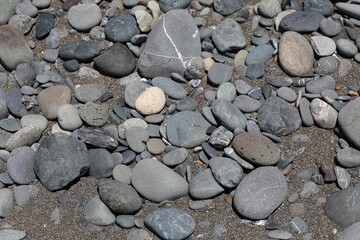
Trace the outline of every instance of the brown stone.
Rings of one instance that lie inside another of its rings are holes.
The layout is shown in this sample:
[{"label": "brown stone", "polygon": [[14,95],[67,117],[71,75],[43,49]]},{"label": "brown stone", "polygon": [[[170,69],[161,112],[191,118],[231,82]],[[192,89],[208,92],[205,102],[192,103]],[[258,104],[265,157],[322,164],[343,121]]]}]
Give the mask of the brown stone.
[{"label": "brown stone", "polygon": [[332,182],[336,181],[337,178],[334,170],[335,166],[334,162],[323,162],[320,167],[320,171],[323,176],[324,180],[324,182]]},{"label": "brown stone", "polygon": [[15,70],[18,64],[23,63],[30,63],[33,59],[33,53],[26,41],[22,32],[19,31],[18,28],[13,25],[4,25],[0,27],[0,62],[8,71]]},{"label": "brown stone", "polygon": [[250,162],[254,164],[261,165],[273,165],[277,163],[280,159],[280,153],[279,149],[276,144],[271,141],[271,140],[260,133],[256,132],[246,132],[236,136],[233,140],[232,146],[236,153]]},{"label": "brown stone", "polygon": [[41,91],[37,98],[38,102],[38,106],[39,106],[43,114],[46,118],[50,120],[58,118],[57,117],[57,112],[60,107],[66,104],[70,104],[71,95],[71,91],[68,87],[63,85],[58,85],[60,86],[53,86]]},{"label": "brown stone", "polygon": [[81,0],[66,0],[62,5],[63,10],[67,11],[73,6],[77,5],[80,1]]},{"label": "brown stone", "polygon": [[302,76],[307,74],[312,71],[313,68],[314,54],[313,50],[309,42],[300,34],[292,31],[289,31],[284,33],[281,37],[279,47],[279,61],[280,65],[284,71],[288,74],[292,76]]}]

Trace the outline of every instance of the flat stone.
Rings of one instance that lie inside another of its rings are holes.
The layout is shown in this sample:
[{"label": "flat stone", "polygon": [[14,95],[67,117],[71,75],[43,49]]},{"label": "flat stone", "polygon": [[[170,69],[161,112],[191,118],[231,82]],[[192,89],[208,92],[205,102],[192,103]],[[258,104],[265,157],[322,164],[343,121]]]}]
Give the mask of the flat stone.
[{"label": "flat stone", "polygon": [[168,141],[172,144],[178,147],[188,148],[192,148],[201,145],[207,138],[206,131],[210,124],[204,119],[200,113],[188,111],[183,111],[178,113],[177,113],[170,117],[168,121],[166,129],[167,129],[167,133]]},{"label": "flat stone", "polygon": [[167,12],[174,9],[184,9],[190,4],[190,0],[175,1],[173,0],[161,0],[160,2],[159,0],[159,5],[162,11],[166,13]]},{"label": "flat stone", "polygon": [[282,11],[281,8],[280,2],[276,0],[265,0],[260,2],[258,8],[259,14],[265,17],[266,18],[270,18],[274,17],[279,13]]},{"label": "flat stone", "polygon": [[9,111],[13,116],[17,117],[21,117],[21,116],[23,112],[27,113],[27,111],[24,104],[22,102],[22,98],[23,96],[20,89],[18,88],[11,88],[8,92],[6,98],[6,105],[2,100],[2,106],[7,107],[8,111],[4,110],[2,114],[2,117],[6,117],[9,115]]},{"label": "flat stone", "polygon": [[218,195],[224,191],[223,187],[216,181],[210,169],[204,169],[190,180],[189,185],[189,194],[192,198],[199,199],[207,199],[212,198]]},{"label": "flat stone", "polygon": [[149,133],[144,128],[136,126],[134,126],[127,129],[126,134],[126,139],[129,146],[133,151],[140,153],[146,150],[146,144],[144,144],[148,141],[149,137]]},{"label": "flat stone", "polygon": [[102,14],[101,15],[101,10],[97,4],[91,3],[85,3],[83,4],[79,4],[71,7],[68,12],[68,21],[71,26],[75,29],[79,31],[87,31],[101,22]]},{"label": "flat stone", "polygon": [[78,130],[77,129],[76,135],[77,139],[87,144],[89,144],[96,147],[102,148],[115,149],[118,145],[118,141],[114,138],[110,132],[103,128],[89,127],[83,127]]},{"label": "flat stone", "polygon": [[216,95],[217,100],[222,98],[232,102],[236,96],[236,88],[232,83],[226,82],[219,85]]},{"label": "flat stone", "polygon": [[212,102],[212,112],[217,120],[225,127],[231,131],[233,131],[237,128],[245,129],[246,118],[240,110],[236,108],[236,106],[230,102],[224,99],[218,99]]},{"label": "flat stone", "polygon": [[333,54],[336,50],[336,45],[334,41],[330,38],[323,36],[312,36],[311,39],[311,44],[316,54],[321,57],[324,56],[329,56]]},{"label": "flat stone", "polygon": [[115,180],[121,183],[128,184],[132,183],[131,182],[131,168],[127,166],[122,164],[119,164],[114,167],[112,175],[114,179]]},{"label": "flat stone", "polygon": [[64,60],[70,60],[75,59],[79,61],[80,62],[90,62],[97,56],[98,56],[103,49],[104,48],[94,43],[89,42],[81,40],[81,41],[70,42],[70,43],[65,44],[59,48],[59,57]]},{"label": "flat stone", "polygon": [[316,98],[317,99],[312,100],[310,107],[311,113],[314,120],[316,124],[322,128],[328,129],[332,129],[336,126],[338,113],[335,109],[325,102],[321,100]]},{"label": "flat stone", "polygon": [[182,86],[182,84],[176,82],[169,78],[163,77],[154,77],[151,82],[153,86],[155,86],[161,88],[168,97],[175,99],[182,99],[186,97],[187,93],[186,89]]},{"label": "flat stone", "polygon": [[214,63],[210,68],[208,72],[208,81],[215,85],[219,85],[225,82],[226,82],[230,81],[232,74],[233,68],[230,66],[225,64],[219,63]]},{"label": "flat stone", "polygon": [[242,5],[244,4],[245,0],[215,0],[214,3],[214,8],[216,12],[222,15],[229,15],[241,9]]},{"label": "flat stone", "polygon": [[34,167],[34,157],[35,153],[33,149],[30,147],[21,147],[14,149],[11,153],[9,158],[7,162],[7,168],[9,175],[14,182],[18,184],[29,184],[34,181],[36,177],[33,169]]},{"label": "flat stone", "polygon": [[244,34],[240,26],[234,19],[230,18],[226,18],[225,20],[221,22],[213,32],[212,37],[212,39],[217,49],[221,52],[240,50],[245,47],[246,43],[245,35]]},{"label": "flat stone", "polygon": [[135,108],[135,102],[138,97],[146,88],[150,87],[149,85],[143,82],[137,81],[136,81],[126,84],[124,97],[125,95],[125,100],[126,104],[133,108]]},{"label": "flat stone", "polygon": [[245,61],[246,65],[248,65],[256,63],[260,63],[265,64],[272,59],[273,55],[274,49],[271,45],[267,44],[261,44],[252,49],[246,57]]},{"label": "flat stone", "polygon": [[344,13],[348,15],[357,18],[355,19],[360,19],[360,13],[359,15],[360,10],[360,6],[357,4],[353,4],[341,2],[339,2],[335,4],[336,7],[339,11]]},{"label": "flat stone", "polygon": [[312,116],[312,114],[310,108],[310,103],[306,98],[302,98],[299,105],[299,112],[301,117],[302,123],[305,126],[310,126],[314,125],[314,120]]},{"label": "flat stone", "polygon": [[15,13],[15,9],[17,5],[18,4],[22,1],[20,0],[3,0],[5,1],[1,1],[0,6],[1,11],[0,12],[0,25],[2,25],[6,24],[9,20]]},{"label": "flat stone", "polygon": [[11,151],[15,149],[16,148],[24,146],[30,146],[34,143],[38,141],[42,134],[43,130],[36,126],[30,125],[32,126],[28,126],[21,129],[15,133],[7,140],[6,145],[6,149],[7,151]]},{"label": "flat stone", "polygon": [[358,53],[358,49],[354,43],[355,42],[345,39],[340,39],[336,41],[336,46],[339,53],[348,58],[352,58],[353,57]]},{"label": "flat stone", "polygon": [[307,11],[313,11],[318,12],[327,17],[333,14],[334,10],[334,6],[332,2],[329,0],[305,0],[304,3],[304,10]]},{"label": "flat stone", "polygon": [[349,226],[343,231],[340,234],[338,238],[338,240],[354,240],[355,236],[359,236],[360,234],[360,221]]},{"label": "flat stone", "polygon": [[195,22],[191,16],[184,10],[171,10],[165,14],[163,19],[159,23],[154,26],[148,36],[145,47],[141,54],[138,62],[138,66],[140,74],[145,77],[150,78],[161,76],[166,77],[170,77],[171,73],[175,72],[183,75],[186,69],[186,63],[197,57],[199,57],[201,53],[200,39]]},{"label": "flat stone", "polygon": [[360,98],[354,98],[356,99],[346,104],[340,111],[338,115],[338,122],[339,126],[342,131],[351,142],[358,147],[360,147],[360,138],[358,129],[360,128],[360,124],[359,120],[360,114],[359,110],[360,102]]},{"label": "flat stone", "polygon": [[75,95],[76,99],[83,103],[90,102],[94,102],[98,100],[105,92],[106,94],[106,88],[104,85],[98,84],[82,84],[84,85],[80,85],[75,88]]},{"label": "flat stone", "polygon": [[218,149],[221,149],[226,147],[229,146],[233,138],[233,133],[224,127],[223,126],[219,126],[221,127],[216,128],[211,134],[209,138],[209,143],[213,146]]},{"label": "flat stone", "polygon": [[21,129],[22,126],[21,125],[19,121],[13,118],[5,118],[0,120],[0,128],[3,129],[8,132],[12,133],[17,131]]},{"label": "flat stone", "polygon": [[163,156],[162,161],[165,165],[170,166],[170,167],[178,165],[185,161],[189,154],[187,149],[183,148],[177,148],[167,153]]},{"label": "flat stone", "polygon": [[[66,186],[71,182],[86,173],[89,167],[88,151],[84,143],[64,134],[54,134],[47,137],[43,137],[37,150],[34,157],[35,163],[34,170],[40,181],[49,191],[56,191]],[[77,161],[73,161],[73,159],[77,159]]]},{"label": "flat stone", "polygon": [[13,191],[10,189],[6,188],[2,188],[1,190],[0,188],[0,217],[4,218],[9,215],[14,208],[15,204]]},{"label": "flat stone", "polygon": [[79,113],[78,109],[74,106],[70,104],[65,104],[59,108],[57,114],[58,122],[61,128],[65,130],[71,131],[76,129],[82,126],[82,121],[79,115]]},{"label": "flat stone", "polygon": [[263,219],[267,217],[276,209],[277,209],[284,200],[288,193],[288,188],[286,178],[278,168],[274,167],[259,167],[254,170],[244,177],[236,189],[233,201],[235,209],[243,216],[252,219]]},{"label": "flat stone", "polygon": [[320,29],[322,33],[326,36],[331,37],[333,37],[337,35],[341,32],[342,28],[341,23],[330,18],[324,18],[326,19],[322,19],[320,23]]},{"label": "flat stone", "polygon": [[105,149],[99,148],[95,148],[97,149],[89,149],[88,153],[89,157],[89,175],[94,177],[98,179],[111,177],[113,169],[115,166],[114,161],[110,153]]},{"label": "flat stone", "polygon": [[89,201],[85,207],[84,214],[85,219],[95,225],[102,226],[107,226],[113,224],[115,221],[115,217],[113,214],[105,204],[100,200],[99,196],[95,196],[97,197],[94,197]]},{"label": "flat stone", "polygon": [[106,123],[109,118],[110,114],[109,110],[105,105],[101,104],[96,104],[91,102],[87,102],[86,104],[79,107],[79,114],[81,119],[89,125],[94,127],[98,127],[102,126]]},{"label": "flat stone", "polygon": [[229,158],[223,157],[215,157],[211,159],[209,165],[211,169],[213,175],[216,180],[222,187],[227,188],[232,188],[237,186],[243,176],[243,171],[240,165],[235,161]]},{"label": "flat stone", "polygon": [[62,105],[69,104],[70,102],[71,95],[71,91],[67,86],[61,85],[57,85],[59,86],[53,86],[48,88],[41,91],[37,97],[39,107],[46,118],[50,120],[56,119],[58,110]]},{"label": "flat stone", "polygon": [[164,152],[166,146],[161,139],[157,138],[151,138],[147,141],[146,146],[147,149],[151,154],[158,155]]},{"label": "flat stone", "polygon": [[22,14],[16,14],[9,19],[9,23],[10,25],[14,25],[24,34],[28,34],[32,28],[36,21],[32,18],[26,15]]},{"label": "flat stone", "polygon": [[354,168],[355,167],[360,166],[360,151],[354,148],[348,147],[346,148],[337,150],[336,155],[336,159],[339,164],[344,167],[350,168]]},{"label": "flat stone", "polygon": [[139,193],[147,199],[154,202],[161,202],[165,200],[175,200],[184,196],[188,193],[188,184],[186,180],[169,168],[160,162],[156,160],[152,159],[143,159],[135,165],[132,171],[131,178],[132,184],[137,191]]},{"label": "flat stone", "polygon": [[192,216],[181,209],[171,208],[163,208],[150,213],[145,217],[144,222],[147,227],[162,239],[179,239],[179,240],[188,238],[191,235],[195,228],[196,223]]},{"label": "flat stone", "polygon": [[305,87],[306,87],[306,92],[316,94],[321,94],[322,91],[326,89],[334,90],[336,85],[335,81],[333,77],[329,75],[325,75],[327,76],[324,76],[315,80],[311,81],[308,82]]},{"label": "flat stone", "polygon": [[287,31],[294,31],[300,33],[307,33],[315,31],[317,31],[320,26],[320,24],[321,20],[325,18],[324,17],[321,13],[317,12],[309,11],[302,12],[304,11],[300,11],[298,12],[294,12],[289,14],[282,18],[280,25],[281,28]]},{"label": "flat stone", "polygon": [[321,75],[331,75],[331,74],[336,72],[338,68],[338,63],[337,59],[333,56],[326,56],[328,57],[323,57],[319,59],[319,61],[315,63],[315,67],[314,72]]},{"label": "flat stone", "polygon": [[26,232],[24,231],[12,229],[1,229],[0,232],[0,234],[3,238],[3,240],[20,240],[26,238]]}]

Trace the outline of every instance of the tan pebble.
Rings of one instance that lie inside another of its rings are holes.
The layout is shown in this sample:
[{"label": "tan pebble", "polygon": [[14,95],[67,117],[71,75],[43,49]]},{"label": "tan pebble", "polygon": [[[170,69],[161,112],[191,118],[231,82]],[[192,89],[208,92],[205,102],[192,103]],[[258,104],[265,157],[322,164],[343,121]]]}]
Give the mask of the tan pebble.
[{"label": "tan pebble", "polygon": [[349,90],[348,93],[349,96],[357,96],[358,97],[359,96],[358,92],[351,90]]},{"label": "tan pebble", "polygon": [[232,202],[233,198],[230,194],[225,196],[225,201],[230,205],[232,205]]},{"label": "tan pebble", "polygon": [[207,71],[209,71],[210,67],[216,62],[211,58],[205,58],[203,62],[203,68]]},{"label": "tan pebble", "polygon": [[158,87],[149,87],[142,92],[136,100],[135,103],[136,110],[142,114],[147,115],[149,115],[157,113],[161,111],[165,105],[166,98],[164,92]]},{"label": "tan pebble", "polygon": [[292,164],[290,164],[287,166],[283,169],[282,168],[282,173],[285,175],[287,175],[291,173],[292,169]]},{"label": "tan pebble", "polygon": [[336,85],[335,90],[339,91],[340,89],[341,91],[341,85]]}]

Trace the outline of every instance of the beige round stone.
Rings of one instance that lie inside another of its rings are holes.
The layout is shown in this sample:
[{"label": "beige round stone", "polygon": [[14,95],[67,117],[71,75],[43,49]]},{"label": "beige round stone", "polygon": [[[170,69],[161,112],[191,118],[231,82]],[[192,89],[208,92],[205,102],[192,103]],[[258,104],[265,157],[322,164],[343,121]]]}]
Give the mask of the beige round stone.
[{"label": "beige round stone", "polygon": [[146,89],[145,89],[138,97],[135,102],[135,106],[137,111],[145,115],[149,115],[157,113],[161,111],[165,105],[166,99],[163,90],[158,87],[150,87]]},{"label": "beige round stone", "polygon": [[211,58],[205,58],[203,61],[203,68],[207,71],[209,71],[210,67],[216,62]]},{"label": "beige round stone", "polygon": [[38,106],[39,106],[43,114],[47,119],[52,120],[57,118],[57,112],[60,107],[66,104],[70,104],[71,94],[71,90],[67,86],[61,85],[57,85],[59,86],[53,86],[46,89],[40,92],[37,98],[38,102]]},{"label": "beige round stone", "polygon": [[279,47],[279,61],[280,65],[284,71],[288,74],[292,76],[300,76],[305,75],[312,71],[314,58],[314,53],[312,48],[309,42],[300,34],[293,31],[289,31],[284,33],[281,37]]}]

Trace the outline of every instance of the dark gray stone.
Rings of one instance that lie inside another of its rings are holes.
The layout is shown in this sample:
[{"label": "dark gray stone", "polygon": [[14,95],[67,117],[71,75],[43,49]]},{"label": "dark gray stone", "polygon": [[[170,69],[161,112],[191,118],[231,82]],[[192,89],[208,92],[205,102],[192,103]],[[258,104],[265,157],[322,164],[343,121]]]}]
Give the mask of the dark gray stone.
[{"label": "dark gray stone", "polygon": [[250,51],[246,57],[245,61],[246,65],[248,65],[256,63],[260,63],[265,64],[270,60],[272,59],[273,54],[274,50],[272,46],[268,44],[263,44],[254,48]]},{"label": "dark gray stone", "polygon": [[330,0],[305,0],[304,3],[304,10],[307,11],[311,11],[318,12],[327,17],[332,15],[334,11],[334,6]]},{"label": "dark gray stone", "polygon": [[197,109],[198,105],[198,100],[194,99],[196,98],[188,97],[186,97],[182,99],[177,103],[176,108],[179,111],[193,111]]},{"label": "dark gray stone", "polygon": [[208,81],[215,85],[219,85],[222,83],[230,81],[232,75],[233,67],[230,66],[225,64],[219,63],[214,63],[210,68],[208,72]]},{"label": "dark gray stone", "polygon": [[129,14],[130,13],[127,13],[111,18],[105,26],[105,34],[108,39],[114,42],[122,42],[120,43],[130,42],[132,37],[140,33],[135,17]]},{"label": "dark gray stone", "polygon": [[[121,227],[126,229],[133,228],[135,225],[135,217],[132,215],[118,215],[115,220],[117,225]],[[130,237],[126,238],[129,239],[129,238]],[[138,238],[141,239],[143,238]]]},{"label": "dark gray stone", "polygon": [[59,48],[59,57],[64,60],[68,60],[75,59],[79,61],[80,62],[90,62],[97,56],[98,56],[103,49],[104,48],[96,44],[88,42],[82,40],[82,41],[68,43]]},{"label": "dark gray stone", "polygon": [[41,183],[50,191],[54,191],[59,190],[86,173],[89,168],[89,157],[88,152],[84,143],[69,136],[64,134],[54,134],[47,137],[43,137],[39,143],[39,147],[35,153],[34,159],[35,161],[34,170]]},{"label": "dark gray stone", "polygon": [[265,67],[263,63],[254,63],[249,65],[248,66],[246,72],[246,76],[251,79],[253,80],[258,79],[264,75],[265,73]]},{"label": "dark gray stone", "polygon": [[19,85],[20,87],[27,86],[32,86],[35,82],[35,80],[36,74],[34,69],[30,64],[26,63],[20,63],[16,68],[16,70],[14,74],[15,79]]},{"label": "dark gray stone", "polygon": [[245,35],[244,34],[241,28],[241,27],[234,19],[230,18],[226,18],[225,20],[221,22],[213,32],[212,37],[212,39],[217,49],[221,52],[225,52],[239,50],[245,47],[246,43]]},{"label": "dark gray stone", "polygon": [[42,39],[46,37],[54,27],[55,21],[55,16],[52,14],[48,12],[41,14],[37,17],[36,24],[36,33],[35,35],[37,39]]},{"label": "dark gray stone", "polygon": [[280,23],[280,28],[281,28],[287,31],[294,31],[300,33],[307,33],[315,31],[317,31],[320,25],[320,21],[325,18],[324,17],[321,13],[311,11],[303,12],[299,11],[301,12],[294,12],[288,15],[287,15],[283,18],[282,19]]},{"label": "dark gray stone", "polygon": [[360,98],[356,98],[356,99],[348,103],[342,108],[341,109],[338,115],[338,122],[339,126],[342,131],[351,142],[358,147],[360,147],[360,136],[359,132],[360,126]]},{"label": "dark gray stone", "polygon": [[96,147],[113,149],[117,147],[118,146],[118,142],[115,138],[111,136],[111,133],[102,128],[84,127],[79,129],[76,133],[76,137],[81,141],[87,144],[89,144]]},{"label": "dark gray stone", "polygon": [[137,126],[134,126],[127,129],[126,134],[126,140],[129,145],[130,149],[134,151],[140,153],[146,150],[146,144],[145,144],[149,139],[149,134],[145,128]]},{"label": "dark gray stone", "polygon": [[212,132],[209,138],[209,143],[216,148],[224,148],[230,145],[231,141],[233,137],[233,133],[222,126],[220,126]]},{"label": "dark gray stone", "polygon": [[162,162],[168,166],[175,166],[180,164],[184,162],[188,156],[189,153],[187,149],[183,148],[177,148],[167,153],[163,156]]},{"label": "dark gray stone", "polygon": [[29,184],[35,180],[36,176],[35,177],[34,166],[34,157],[35,153],[33,149],[30,147],[21,147],[14,149],[11,153],[9,158],[7,162],[7,168],[9,175],[13,181],[17,184]]},{"label": "dark gray stone", "polygon": [[338,63],[337,59],[333,56],[326,56],[328,57],[323,57],[318,60],[315,64],[315,67],[314,72],[321,75],[329,75],[336,72],[338,68]]},{"label": "dark gray stone", "polygon": [[21,113],[27,112],[27,111],[24,104],[22,102],[22,98],[23,96],[20,89],[18,88],[11,88],[8,93],[6,97],[6,105],[9,111],[13,116],[17,117],[21,117],[22,115]]},{"label": "dark gray stone", "polygon": [[223,157],[215,157],[211,159],[209,165],[211,169],[213,175],[219,184],[225,188],[232,188],[237,186],[243,176],[243,171],[240,165],[235,161],[229,158]]},{"label": "dark gray stone", "polygon": [[310,81],[306,84],[306,92],[316,94],[321,94],[322,91],[326,89],[334,90],[336,85],[335,81],[332,76],[328,75],[327,75],[320,78]]},{"label": "dark gray stone", "polygon": [[311,113],[310,108],[310,103],[306,98],[302,98],[299,105],[299,111],[302,121],[303,125],[306,126],[310,126],[314,125],[314,120]]},{"label": "dark gray stone", "polygon": [[88,151],[89,155],[89,175],[99,179],[103,178],[107,178],[111,176],[112,174],[113,169],[115,166],[114,161],[111,155],[107,150],[99,148],[100,149],[91,149]]},{"label": "dark gray stone", "polygon": [[246,0],[215,0],[214,3],[214,7],[215,11],[219,13],[224,16],[229,15],[237,11],[241,8],[245,1]]},{"label": "dark gray stone", "polygon": [[358,52],[358,48],[356,46],[353,41],[345,39],[340,39],[336,41],[336,45],[338,52],[344,56],[345,57],[351,58],[355,56]]},{"label": "dark gray stone", "polygon": [[336,8],[341,12],[346,13],[344,14],[357,18],[355,19],[360,19],[360,6],[357,4],[353,4],[341,2],[339,2],[335,4]]},{"label": "dark gray stone", "polygon": [[264,101],[258,111],[258,116],[257,120],[261,130],[270,133],[274,134],[278,136],[282,136],[290,134],[296,131],[301,125],[301,119],[298,110],[292,106],[284,100],[278,97],[271,97]]},{"label": "dark gray stone", "polygon": [[207,199],[212,198],[218,195],[224,191],[224,190],[215,179],[210,169],[204,169],[190,180],[189,185],[189,193],[192,198],[199,199]]},{"label": "dark gray stone", "polygon": [[191,0],[160,0],[159,3],[159,5],[162,11],[166,13],[167,12],[174,9],[185,9],[190,4]]},{"label": "dark gray stone", "polygon": [[175,239],[179,239],[179,240],[188,238],[191,235],[195,228],[196,223],[194,219],[187,213],[183,210],[174,208],[166,208],[157,210],[147,215],[144,220],[145,225],[153,232],[157,235],[162,239],[170,240]]},{"label": "dark gray stone", "polygon": [[5,118],[0,120],[0,128],[1,128],[8,132],[13,133],[21,129],[22,127],[19,121],[13,118]]},{"label": "dark gray stone", "polygon": [[224,99],[218,99],[212,102],[212,111],[216,119],[225,127],[231,131],[233,131],[237,128],[245,129],[246,119],[242,112],[240,110],[235,107],[235,105],[228,101]]}]

